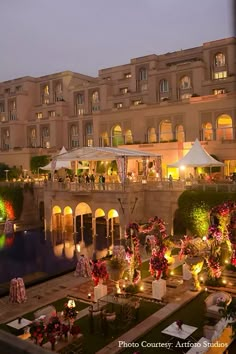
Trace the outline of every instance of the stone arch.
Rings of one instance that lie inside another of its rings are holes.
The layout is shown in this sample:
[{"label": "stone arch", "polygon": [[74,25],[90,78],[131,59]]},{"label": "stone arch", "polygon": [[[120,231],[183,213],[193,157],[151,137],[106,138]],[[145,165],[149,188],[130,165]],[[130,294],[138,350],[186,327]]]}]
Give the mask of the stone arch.
[{"label": "stone arch", "polygon": [[119,214],[117,210],[115,209],[110,209],[108,212],[108,234],[112,245],[119,245],[120,243],[121,236],[120,227],[120,223]]},{"label": "stone arch", "polygon": [[68,240],[73,241],[73,215],[72,208],[68,206],[66,206],[63,211],[64,219],[64,225],[63,230],[65,234],[65,239]]},{"label": "stone arch", "polygon": [[87,203],[83,202],[81,202],[76,206],[75,211],[75,228],[77,237],[76,241],[77,243],[81,241],[85,242],[86,247],[87,246],[92,244],[92,236],[93,238],[92,232],[93,228],[92,221],[92,211],[90,207]]},{"label": "stone arch", "polygon": [[107,132],[103,132],[101,135],[101,145],[104,147],[108,147],[109,145],[109,137]]},{"label": "stone arch", "polygon": [[169,141],[173,140],[173,133],[172,124],[170,120],[166,119],[161,122],[159,127],[160,131],[160,142],[165,141]]},{"label": "stone arch", "polygon": [[105,248],[107,248],[107,241],[108,243],[107,234],[107,222],[104,210],[100,208],[97,208],[95,212],[95,235],[96,239],[95,242],[95,246],[96,250],[101,250]]}]

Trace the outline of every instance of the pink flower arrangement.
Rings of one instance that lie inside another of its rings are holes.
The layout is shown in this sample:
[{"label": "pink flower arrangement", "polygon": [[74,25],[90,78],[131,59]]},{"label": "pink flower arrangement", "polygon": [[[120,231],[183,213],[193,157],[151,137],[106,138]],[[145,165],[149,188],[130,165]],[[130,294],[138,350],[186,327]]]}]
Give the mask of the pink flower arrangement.
[{"label": "pink flower arrangement", "polygon": [[98,284],[100,279],[105,280],[107,280],[109,276],[107,270],[105,261],[99,260],[94,260],[96,261],[92,261],[92,278],[96,287]]}]

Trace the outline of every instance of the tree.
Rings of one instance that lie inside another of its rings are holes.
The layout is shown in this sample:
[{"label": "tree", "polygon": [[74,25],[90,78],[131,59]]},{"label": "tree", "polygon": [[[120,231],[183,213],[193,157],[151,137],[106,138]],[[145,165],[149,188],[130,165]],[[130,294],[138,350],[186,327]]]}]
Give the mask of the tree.
[{"label": "tree", "polygon": [[44,166],[48,164],[50,161],[50,157],[46,155],[41,155],[43,156],[33,156],[30,161],[30,170],[35,174],[37,174],[39,169]]}]

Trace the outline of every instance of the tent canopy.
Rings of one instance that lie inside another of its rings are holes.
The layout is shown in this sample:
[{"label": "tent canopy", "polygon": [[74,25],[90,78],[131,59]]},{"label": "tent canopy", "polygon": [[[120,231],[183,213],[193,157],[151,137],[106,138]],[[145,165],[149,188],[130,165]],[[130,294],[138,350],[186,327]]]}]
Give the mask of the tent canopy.
[{"label": "tent canopy", "polygon": [[201,145],[198,139],[196,139],[192,147],[186,155],[182,158],[176,162],[172,164],[169,164],[168,167],[174,167],[178,168],[182,166],[191,167],[203,167],[220,166],[224,166],[224,163],[221,162],[213,158]]},{"label": "tent canopy", "polygon": [[[54,161],[54,166],[52,161],[47,165],[43,167],[40,167],[40,169],[45,170],[58,170],[62,168],[69,169],[71,169],[71,165],[70,161],[66,160],[67,161],[62,160],[58,160]],[[67,151],[64,146],[63,147],[59,153],[59,155],[57,156],[63,155],[67,153]]]},{"label": "tent canopy", "polygon": [[131,158],[146,157],[156,157],[161,156],[158,154],[136,150],[132,150],[120,148],[108,147],[83,147],[78,149],[56,156],[57,161],[77,161],[75,160],[82,161],[91,161],[114,160],[123,157]]}]

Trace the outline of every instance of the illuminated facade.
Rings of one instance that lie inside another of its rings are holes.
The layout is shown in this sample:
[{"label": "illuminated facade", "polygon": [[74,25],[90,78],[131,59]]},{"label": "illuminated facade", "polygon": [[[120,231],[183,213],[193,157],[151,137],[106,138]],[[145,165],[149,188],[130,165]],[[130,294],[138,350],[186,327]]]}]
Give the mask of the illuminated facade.
[{"label": "illuminated facade", "polygon": [[182,157],[196,138],[204,142],[207,151],[226,163],[225,175],[236,170],[236,163],[234,153],[236,146],[236,99],[235,56],[236,38],[229,38],[205,43],[199,47],[158,55],[154,54],[132,59],[128,64],[100,70],[97,78],[67,71],[37,78],[25,77],[0,83],[0,160],[10,165],[19,165],[19,160],[24,169],[29,169],[30,156],[56,153],[63,145],[68,149],[85,146],[116,146],[124,144],[129,147],[160,152],[163,157],[164,173],[166,164],[171,163]]}]

